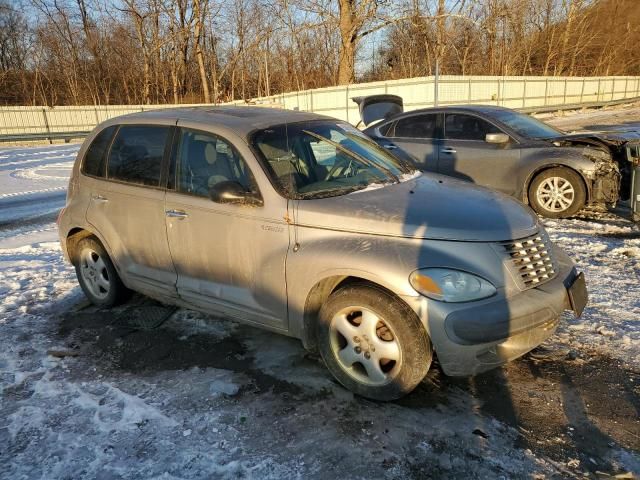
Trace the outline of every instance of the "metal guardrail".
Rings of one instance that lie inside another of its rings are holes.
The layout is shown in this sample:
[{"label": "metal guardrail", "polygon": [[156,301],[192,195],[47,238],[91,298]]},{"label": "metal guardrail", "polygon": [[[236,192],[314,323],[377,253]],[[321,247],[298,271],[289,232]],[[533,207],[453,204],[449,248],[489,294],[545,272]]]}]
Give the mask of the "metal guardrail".
[{"label": "metal guardrail", "polygon": [[[0,135],[0,143],[23,142],[44,140],[51,143],[55,140],[63,140],[67,143],[74,139],[82,139],[89,134],[92,130],[84,130],[82,131],[66,131],[58,132],[36,133],[10,134]],[[574,110],[586,108],[598,108],[636,102],[640,101],[640,96],[629,98],[605,101],[577,103],[571,104],[546,106],[519,108],[513,109],[525,113],[543,113],[559,111]],[[462,104],[467,102],[458,102]]]},{"label": "metal guardrail", "polygon": [[67,143],[74,139],[82,139],[88,135],[91,131],[76,131],[74,132],[60,132],[38,133],[13,134],[7,135],[0,135],[0,143],[33,141],[45,140],[51,143],[55,140],[63,140]]}]

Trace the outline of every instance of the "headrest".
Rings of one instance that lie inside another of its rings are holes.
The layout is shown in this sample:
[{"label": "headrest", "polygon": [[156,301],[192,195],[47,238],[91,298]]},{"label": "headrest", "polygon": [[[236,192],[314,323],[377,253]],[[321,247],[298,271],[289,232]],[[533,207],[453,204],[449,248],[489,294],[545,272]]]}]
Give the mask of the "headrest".
[{"label": "headrest", "polygon": [[215,143],[207,142],[206,146],[204,150],[204,156],[208,164],[211,165],[215,164],[217,159],[217,151]]}]

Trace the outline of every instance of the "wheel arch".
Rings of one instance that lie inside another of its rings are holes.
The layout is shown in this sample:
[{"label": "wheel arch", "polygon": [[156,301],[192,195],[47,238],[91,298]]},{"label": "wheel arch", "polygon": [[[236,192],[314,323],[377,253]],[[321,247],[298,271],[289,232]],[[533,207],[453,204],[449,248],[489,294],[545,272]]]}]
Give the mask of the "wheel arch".
[{"label": "wheel arch", "polygon": [[117,271],[120,275],[120,269],[117,262],[107,244],[98,233],[86,227],[82,227],[78,226],[70,229],[65,238],[65,248],[66,254],[70,262],[74,265],[77,258],[77,246],[82,239],[93,236],[103,247],[107,253]]},{"label": "wheel arch", "polygon": [[[315,335],[315,327],[321,307],[333,292],[347,285],[355,284],[368,285],[385,291],[397,298],[400,301],[406,304],[400,295],[381,284],[375,281],[361,276],[344,274],[346,275],[334,275],[326,277],[320,280],[312,287],[307,296],[305,303],[303,315],[303,326],[301,338],[304,346],[307,350],[313,351],[317,351],[317,341]],[[407,308],[411,308],[407,303]]]},{"label": "wheel arch", "polygon": [[553,162],[555,163],[546,163],[531,171],[525,180],[523,189],[522,200],[526,205],[530,205],[529,200],[529,189],[535,177],[545,171],[555,168],[565,168],[577,174],[581,179],[585,188],[586,196],[585,203],[587,204],[591,202],[592,196],[592,186],[591,182],[587,180],[584,174],[579,170],[570,165],[563,163]]}]

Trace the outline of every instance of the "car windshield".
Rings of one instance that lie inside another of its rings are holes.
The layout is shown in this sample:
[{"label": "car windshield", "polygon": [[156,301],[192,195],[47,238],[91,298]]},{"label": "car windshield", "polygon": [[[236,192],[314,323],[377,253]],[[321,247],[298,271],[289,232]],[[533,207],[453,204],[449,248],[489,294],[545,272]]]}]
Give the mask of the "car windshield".
[{"label": "car windshield", "polygon": [[397,183],[406,175],[416,171],[414,167],[394,157],[355,128],[349,124],[340,122],[312,121],[275,126],[256,132],[252,138],[252,144],[260,153],[273,180],[285,196],[298,199],[327,197],[341,195],[366,188],[373,184]]},{"label": "car windshield", "polygon": [[514,111],[506,110],[499,111],[491,112],[492,116],[512,129],[522,136],[537,139],[544,139],[557,137],[564,134],[547,124],[536,119],[532,116]]}]

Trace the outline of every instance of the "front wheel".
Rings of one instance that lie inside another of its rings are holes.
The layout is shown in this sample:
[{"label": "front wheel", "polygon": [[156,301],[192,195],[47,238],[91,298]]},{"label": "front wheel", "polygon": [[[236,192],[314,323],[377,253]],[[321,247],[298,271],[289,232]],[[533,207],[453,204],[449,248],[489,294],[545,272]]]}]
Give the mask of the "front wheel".
[{"label": "front wheel", "polygon": [[316,334],[321,355],[328,369],[341,384],[355,393],[371,399],[388,401],[399,398],[410,392],[423,380],[429,369],[432,359],[432,348],[426,330],[414,312],[404,303],[387,291],[377,287],[366,285],[351,285],[339,289],[331,295],[321,309]]},{"label": "front wheel", "polygon": [[550,218],[565,218],[574,215],[584,207],[586,199],[586,189],[582,178],[574,171],[564,167],[556,167],[544,171],[537,175],[530,184],[528,195],[531,207],[540,215]]}]

